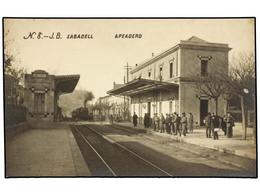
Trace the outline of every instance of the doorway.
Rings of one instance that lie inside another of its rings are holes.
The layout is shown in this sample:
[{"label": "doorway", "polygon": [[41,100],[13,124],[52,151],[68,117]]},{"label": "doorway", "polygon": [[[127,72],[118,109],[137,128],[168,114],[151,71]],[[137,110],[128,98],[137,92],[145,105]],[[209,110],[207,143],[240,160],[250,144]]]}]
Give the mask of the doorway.
[{"label": "doorway", "polygon": [[35,93],[34,100],[34,113],[38,114],[42,114],[44,113],[45,103],[45,94],[43,93]]},{"label": "doorway", "polygon": [[208,113],[208,100],[200,100],[200,126],[204,126],[205,125],[203,119],[204,121],[205,116],[206,117]]},{"label": "doorway", "polygon": [[151,102],[147,102],[147,112],[149,117],[151,117]]}]

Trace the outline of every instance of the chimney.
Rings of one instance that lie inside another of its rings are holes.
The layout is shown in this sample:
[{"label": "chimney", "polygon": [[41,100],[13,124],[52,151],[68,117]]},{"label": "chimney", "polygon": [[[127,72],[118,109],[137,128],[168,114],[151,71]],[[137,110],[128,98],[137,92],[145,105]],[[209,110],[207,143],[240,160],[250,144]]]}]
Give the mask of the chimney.
[{"label": "chimney", "polygon": [[138,66],[138,64],[134,64],[137,66]]},{"label": "chimney", "polygon": [[154,53],[152,53],[152,58],[154,55]]}]

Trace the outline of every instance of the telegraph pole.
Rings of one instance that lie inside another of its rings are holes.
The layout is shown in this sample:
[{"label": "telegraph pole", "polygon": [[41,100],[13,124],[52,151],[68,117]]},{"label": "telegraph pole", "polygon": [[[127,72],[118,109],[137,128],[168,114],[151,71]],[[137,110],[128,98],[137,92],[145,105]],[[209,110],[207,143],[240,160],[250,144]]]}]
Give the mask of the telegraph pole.
[{"label": "telegraph pole", "polygon": [[[125,96],[123,96],[124,100],[124,106],[123,111],[124,109],[123,116],[124,121],[126,117],[125,118],[126,113],[125,115],[126,109],[126,105]],[[124,78],[124,85],[126,83],[125,80],[125,75]]]},{"label": "telegraph pole", "polygon": [[126,66],[124,66],[124,69],[126,69],[126,83],[130,82],[129,81],[129,70],[133,69],[131,68],[133,67],[129,66],[128,61]]},{"label": "telegraph pole", "polygon": [[[132,68],[133,67],[129,66],[128,61],[125,67],[124,65],[124,69],[126,69],[126,80],[124,75],[124,84],[129,82],[129,72]],[[125,95],[124,97],[124,120],[126,117],[126,107],[125,102],[126,104],[125,99]],[[129,100],[127,96],[126,100],[127,98],[127,106],[129,110]],[[129,117],[130,116],[127,116],[127,120]]]}]

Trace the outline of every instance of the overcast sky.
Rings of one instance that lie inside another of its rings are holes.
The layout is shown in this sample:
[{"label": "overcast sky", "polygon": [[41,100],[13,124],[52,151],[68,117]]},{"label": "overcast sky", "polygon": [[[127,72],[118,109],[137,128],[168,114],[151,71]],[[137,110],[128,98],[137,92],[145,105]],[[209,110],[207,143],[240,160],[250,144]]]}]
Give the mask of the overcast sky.
[{"label": "overcast sky", "polygon": [[[29,73],[37,69],[43,69],[52,74],[80,74],[80,80],[76,88],[90,90],[98,97],[106,95],[106,91],[110,90],[113,85],[113,80],[117,83],[123,83],[124,67],[127,62],[133,66],[151,57],[152,53],[157,54],[164,50],[173,46],[182,40],[195,36],[210,42],[223,43],[227,43],[232,49],[230,53],[230,60],[235,55],[241,52],[254,52],[254,25],[252,20],[245,19],[227,20],[179,20],[173,19],[161,20],[127,20],[123,19],[117,20],[60,20],[12,20],[5,20],[5,29],[10,31],[6,38],[11,41],[9,45],[16,58],[16,63],[26,68],[27,72]],[[43,40],[33,39],[24,40],[22,36],[27,36],[31,32],[41,32],[45,35],[51,35],[52,32],[61,32],[63,39],[59,40],[41,39]],[[142,33],[142,39],[114,39],[115,35],[121,33]],[[66,39],[67,34],[74,33],[92,34],[94,39],[86,39],[80,40],[70,39]]]}]

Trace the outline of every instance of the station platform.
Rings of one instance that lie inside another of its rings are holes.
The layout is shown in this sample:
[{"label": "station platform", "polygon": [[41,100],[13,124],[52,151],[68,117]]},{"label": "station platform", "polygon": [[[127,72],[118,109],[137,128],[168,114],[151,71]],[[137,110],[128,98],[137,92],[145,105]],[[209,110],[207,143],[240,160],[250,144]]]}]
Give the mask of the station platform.
[{"label": "station platform", "polygon": [[[159,136],[173,139],[177,141],[196,145],[198,146],[216,150],[221,152],[228,153],[248,158],[252,159],[256,159],[256,145],[253,140],[253,129],[248,127],[247,132],[247,138],[246,140],[242,140],[242,131],[241,124],[237,123],[236,124],[233,131],[233,136],[232,138],[228,138],[225,136],[223,131],[219,132],[219,140],[214,140],[211,138],[206,138],[206,130],[202,128],[200,128],[194,129],[193,133],[189,133],[185,136],[174,136],[169,134],[156,132],[151,128],[144,128],[144,126],[139,124],[137,125],[136,130],[140,129]],[[128,122],[121,122],[119,123],[115,123],[113,124],[118,125],[126,127],[130,127],[134,128],[132,123]]]},{"label": "station platform", "polygon": [[59,125],[48,128],[36,128],[28,129],[6,140],[6,177],[57,177],[89,176],[91,175],[87,165],[84,160],[73,135],[70,130],[68,125]]}]

